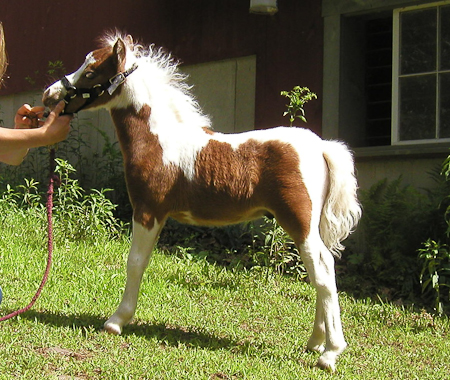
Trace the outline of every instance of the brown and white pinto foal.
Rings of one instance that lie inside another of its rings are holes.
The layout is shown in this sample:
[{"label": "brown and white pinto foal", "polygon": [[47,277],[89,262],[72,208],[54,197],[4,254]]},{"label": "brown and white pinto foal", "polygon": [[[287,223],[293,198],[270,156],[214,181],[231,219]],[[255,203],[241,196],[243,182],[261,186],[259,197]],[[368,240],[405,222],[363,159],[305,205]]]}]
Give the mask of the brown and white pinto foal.
[{"label": "brown and white pinto foal", "polygon": [[135,312],[141,279],[160,231],[168,217],[190,224],[220,226],[251,220],[271,213],[295,241],[313,284],[318,292],[314,328],[307,345],[308,349],[322,353],[317,365],[334,371],[337,357],[346,347],[341,325],[333,259],[343,248],[341,241],[347,237],[360,218],[360,207],[356,197],[357,186],[352,157],[345,145],[339,142],[325,141],[307,129],[281,127],[238,134],[225,134],[212,132],[208,118],[203,115],[172,59],[159,50],[134,44],[131,38],[118,35],[104,37],[102,47],[90,53],[81,67],[75,72],[50,86],[45,92],[43,99],[46,105],[51,106],[65,97],[67,104],[65,112],[72,113],[82,109],[105,108],[109,110],[115,125],[123,156],[128,190],[133,209],[133,237],[127,265],[127,280],[123,298],[117,310],[105,324],[105,330],[119,335],[124,325],[131,321]]}]

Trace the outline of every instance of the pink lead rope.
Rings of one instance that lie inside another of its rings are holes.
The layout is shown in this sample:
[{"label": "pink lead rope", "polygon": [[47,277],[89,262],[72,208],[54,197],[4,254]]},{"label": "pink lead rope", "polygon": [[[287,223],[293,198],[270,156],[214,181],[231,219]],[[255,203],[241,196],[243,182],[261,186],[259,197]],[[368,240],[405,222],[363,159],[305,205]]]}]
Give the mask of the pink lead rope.
[{"label": "pink lead rope", "polygon": [[59,182],[59,178],[55,173],[55,168],[56,164],[55,159],[55,149],[51,147],[50,152],[50,173],[48,189],[47,194],[47,200],[46,207],[47,211],[48,229],[48,253],[47,264],[45,272],[43,278],[39,287],[36,293],[29,304],[25,307],[0,318],[0,322],[10,319],[29,310],[34,304],[39,297],[44,286],[48,278],[51,266],[52,261],[53,245],[53,235],[52,216],[53,202],[54,184]]}]

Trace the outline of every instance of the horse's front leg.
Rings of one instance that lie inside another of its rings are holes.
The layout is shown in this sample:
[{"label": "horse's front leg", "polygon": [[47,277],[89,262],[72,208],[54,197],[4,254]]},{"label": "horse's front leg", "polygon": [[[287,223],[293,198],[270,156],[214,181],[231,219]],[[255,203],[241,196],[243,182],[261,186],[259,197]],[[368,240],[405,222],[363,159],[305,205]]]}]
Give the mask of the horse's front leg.
[{"label": "horse's front leg", "polygon": [[156,240],[161,230],[162,226],[157,224],[156,219],[153,226],[150,230],[137,222],[133,220],[132,242],[127,264],[127,278],[126,285],[122,300],[116,312],[104,323],[104,329],[108,332],[114,334],[121,334],[123,326],[129,323],[133,318],[136,308],[139,290],[143,274],[147,266]]}]

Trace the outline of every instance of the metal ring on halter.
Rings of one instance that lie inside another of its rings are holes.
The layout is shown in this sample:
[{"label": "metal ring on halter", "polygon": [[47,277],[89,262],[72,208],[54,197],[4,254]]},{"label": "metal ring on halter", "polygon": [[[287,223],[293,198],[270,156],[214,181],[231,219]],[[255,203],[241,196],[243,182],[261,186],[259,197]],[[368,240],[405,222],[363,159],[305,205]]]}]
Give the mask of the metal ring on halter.
[{"label": "metal ring on halter", "polygon": [[104,93],[104,89],[102,84],[96,84],[98,85],[94,85],[93,88],[93,89],[100,88],[101,90],[101,92],[97,94],[98,97],[103,95]]}]

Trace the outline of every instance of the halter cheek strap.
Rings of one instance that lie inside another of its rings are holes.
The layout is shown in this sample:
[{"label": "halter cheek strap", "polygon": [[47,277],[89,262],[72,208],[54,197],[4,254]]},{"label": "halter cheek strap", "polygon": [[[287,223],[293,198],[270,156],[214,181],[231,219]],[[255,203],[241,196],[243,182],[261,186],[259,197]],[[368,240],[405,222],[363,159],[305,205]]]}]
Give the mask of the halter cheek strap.
[{"label": "halter cheek strap", "polygon": [[137,69],[138,65],[135,63],[132,67],[125,71],[117,74],[112,77],[106,82],[97,84],[89,88],[78,88],[73,85],[66,76],[61,79],[61,82],[68,94],[63,99],[67,106],[72,100],[80,97],[86,101],[76,110],[72,113],[77,113],[101,96],[107,91],[109,95],[112,95],[121,84],[123,84],[127,77]]}]

